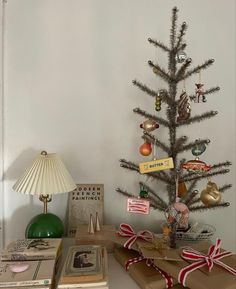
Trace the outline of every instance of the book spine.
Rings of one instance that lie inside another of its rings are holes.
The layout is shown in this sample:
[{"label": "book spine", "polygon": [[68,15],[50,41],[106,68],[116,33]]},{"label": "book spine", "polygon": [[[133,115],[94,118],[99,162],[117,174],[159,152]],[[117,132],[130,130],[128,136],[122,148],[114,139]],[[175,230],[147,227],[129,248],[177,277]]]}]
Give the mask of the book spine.
[{"label": "book spine", "polygon": [[17,255],[2,255],[1,257],[1,261],[26,261],[43,260],[50,260],[55,259],[56,256],[54,255],[45,255],[31,256],[21,255],[23,256]]},{"label": "book spine", "polygon": [[42,285],[46,286],[51,284],[51,279],[44,279],[40,280],[36,280],[22,281],[18,281],[2,282],[0,284],[0,288],[12,287],[21,286],[31,286]]}]

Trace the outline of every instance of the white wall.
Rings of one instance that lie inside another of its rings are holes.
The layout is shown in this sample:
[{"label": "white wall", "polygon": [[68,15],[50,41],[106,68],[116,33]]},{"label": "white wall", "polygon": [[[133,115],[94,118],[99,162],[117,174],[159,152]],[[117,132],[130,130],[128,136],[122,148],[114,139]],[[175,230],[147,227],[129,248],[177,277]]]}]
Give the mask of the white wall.
[{"label": "white wall", "polygon": [[[5,116],[4,133],[4,153],[5,177],[4,188],[5,234],[6,241],[24,235],[24,230],[30,218],[41,211],[42,206],[37,199],[13,192],[11,188],[18,177],[42,149],[59,153],[77,183],[105,183],[105,215],[107,223],[129,222],[140,229],[148,227],[158,231],[160,222],[164,219],[162,213],[153,210],[148,217],[129,215],[125,210],[126,199],[115,192],[115,188],[119,186],[138,195],[138,182],[142,179],[134,173],[121,169],[118,160],[122,157],[138,162],[143,160],[138,153],[138,149],[142,142],[139,126],[143,119],[132,113],[132,109],[137,106],[154,112],[154,101],[132,85],[131,81],[136,78],[153,87],[163,87],[163,82],[155,79],[147,64],[147,60],[158,58],[163,66],[166,62],[166,55],[149,45],[147,38],[152,37],[168,44],[171,10],[175,4],[180,9],[179,20],[187,22],[189,26],[186,38],[188,45],[187,52],[196,65],[210,58],[215,58],[215,65],[201,74],[206,88],[217,85],[221,87],[220,93],[209,96],[206,104],[192,104],[192,113],[199,113],[211,109],[220,111],[218,117],[185,130],[183,134],[190,134],[191,138],[209,137],[212,141],[202,158],[209,163],[230,160],[234,162],[230,174],[212,179],[219,185],[226,183],[233,183],[234,187],[222,197],[232,203],[230,208],[192,214],[190,218],[199,220],[214,225],[217,229],[217,236],[223,239],[224,247],[235,250],[235,133],[235,1],[155,0],[98,0],[37,0],[8,0],[5,6],[5,68],[4,112]],[[55,197],[49,208],[64,219],[66,209],[66,194]],[[192,77],[186,84],[189,93],[194,93],[196,77]],[[158,133],[162,139],[167,138],[165,129],[159,129]],[[155,187],[162,194],[163,187],[159,184]],[[206,184],[205,180],[199,187],[200,192]],[[189,152],[185,158],[192,158]],[[165,155],[159,151],[159,156]]]}]

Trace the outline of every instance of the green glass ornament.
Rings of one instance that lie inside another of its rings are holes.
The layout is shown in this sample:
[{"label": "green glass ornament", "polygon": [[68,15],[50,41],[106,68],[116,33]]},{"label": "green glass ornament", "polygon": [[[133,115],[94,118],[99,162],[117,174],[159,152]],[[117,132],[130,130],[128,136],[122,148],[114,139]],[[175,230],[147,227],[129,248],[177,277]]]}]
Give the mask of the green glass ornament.
[{"label": "green glass ornament", "polygon": [[204,144],[196,144],[192,149],[192,153],[194,156],[198,156],[202,154],[206,149],[206,145]]},{"label": "green glass ornament", "polygon": [[139,194],[140,198],[147,198],[148,194],[148,192],[146,190],[142,189],[141,189]]}]

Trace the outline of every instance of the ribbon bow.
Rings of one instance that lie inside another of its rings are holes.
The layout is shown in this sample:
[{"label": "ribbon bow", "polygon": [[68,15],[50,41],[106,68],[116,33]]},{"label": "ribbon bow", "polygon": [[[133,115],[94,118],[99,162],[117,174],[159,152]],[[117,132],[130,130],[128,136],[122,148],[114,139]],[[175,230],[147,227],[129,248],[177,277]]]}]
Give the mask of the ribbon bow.
[{"label": "ribbon bow", "polygon": [[153,239],[153,233],[147,230],[139,231],[137,234],[129,224],[121,223],[120,226],[118,233],[120,236],[125,237],[131,237],[125,242],[124,247],[130,249],[131,249],[131,247],[135,241],[139,238],[148,242],[151,242]]},{"label": "ribbon bow", "polygon": [[184,287],[185,285],[186,278],[189,273],[194,271],[202,267],[207,266],[210,272],[215,264],[221,267],[230,273],[234,275],[236,275],[236,270],[227,265],[220,261],[219,260],[225,257],[232,255],[232,252],[227,251],[221,252],[220,253],[220,248],[221,240],[219,239],[218,238],[215,245],[211,245],[208,251],[207,255],[192,249],[192,248],[183,249],[181,256],[183,259],[195,261],[195,262],[184,268],[180,271],[178,278],[179,283],[181,283]]},{"label": "ribbon bow", "polygon": [[149,267],[154,267],[162,276],[165,280],[166,284],[166,288],[172,288],[173,286],[173,278],[168,274],[164,271],[162,270],[154,264],[154,260],[149,258],[146,258],[141,255],[140,256],[133,258],[132,258],[127,261],[126,260],[125,267],[128,272],[129,266],[135,263],[142,262],[140,261],[146,260],[146,265]]}]

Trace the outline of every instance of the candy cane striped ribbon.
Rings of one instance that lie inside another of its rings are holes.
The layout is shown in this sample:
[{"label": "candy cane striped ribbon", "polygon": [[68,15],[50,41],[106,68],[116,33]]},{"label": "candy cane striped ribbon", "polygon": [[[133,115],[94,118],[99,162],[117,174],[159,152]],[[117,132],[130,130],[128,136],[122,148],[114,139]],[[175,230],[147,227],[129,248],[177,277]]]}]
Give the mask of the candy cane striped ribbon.
[{"label": "candy cane striped ribbon", "polygon": [[186,267],[182,269],[181,270],[178,277],[178,282],[185,286],[186,280],[188,274],[202,267],[207,266],[210,272],[215,264],[223,268],[230,273],[234,275],[236,275],[236,270],[220,261],[219,260],[225,257],[232,255],[232,252],[226,251],[220,253],[220,248],[221,240],[219,239],[218,238],[215,245],[211,245],[208,251],[208,254],[206,255],[191,248],[183,249],[181,256],[184,259],[188,260],[195,261],[195,262]]},{"label": "candy cane striped ribbon", "polygon": [[154,260],[153,259],[145,258],[144,257],[140,255],[140,256],[130,259],[127,262],[126,260],[125,267],[127,271],[131,265],[140,262],[144,260],[146,260],[146,265],[150,267],[152,266],[153,267],[160,273],[165,280],[166,284],[166,288],[172,288],[173,286],[173,278],[164,271],[162,270],[154,264]]},{"label": "candy cane striped ribbon", "polygon": [[135,241],[139,238],[146,241],[151,242],[153,239],[153,233],[147,230],[139,231],[137,234],[129,224],[122,223],[120,226],[118,233],[120,236],[125,237],[131,237],[125,242],[124,247],[130,249],[131,249],[131,247]]}]

